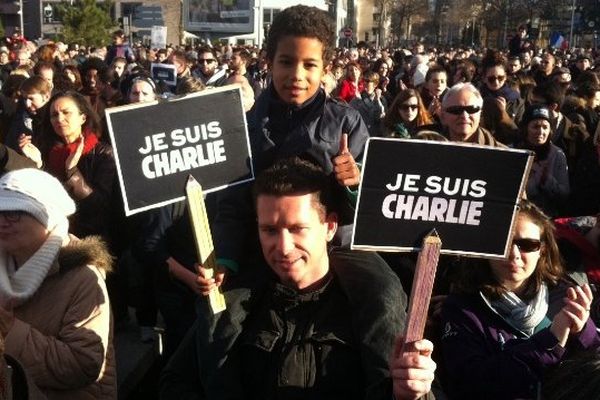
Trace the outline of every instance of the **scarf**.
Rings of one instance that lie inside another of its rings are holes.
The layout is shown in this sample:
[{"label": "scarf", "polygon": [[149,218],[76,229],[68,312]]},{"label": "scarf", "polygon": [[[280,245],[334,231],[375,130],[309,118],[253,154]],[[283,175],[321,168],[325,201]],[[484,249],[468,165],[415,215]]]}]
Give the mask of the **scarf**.
[{"label": "scarf", "polygon": [[17,307],[32,297],[45,279],[57,256],[63,244],[68,237],[68,222],[65,217],[49,234],[46,240],[38,250],[21,266],[17,269],[12,256],[3,250],[0,250],[0,297],[5,305],[8,303],[15,307]]},{"label": "scarf", "polygon": [[509,322],[512,326],[529,335],[533,334],[536,328],[545,318],[548,311],[549,295],[547,285],[543,284],[540,288],[535,297],[526,303],[513,292],[504,292],[499,299],[491,301],[491,304],[498,313]]},{"label": "scarf", "polygon": [[[48,172],[50,173],[62,181],[66,180],[67,174],[65,164],[68,157],[75,152],[79,144],[79,140],[77,140],[72,143],[67,144],[61,143],[57,143],[50,149],[48,157]],[[82,157],[90,152],[98,143],[98,139],[96,135],[86,129],[83,133],[84,141],[84,148],[82,153]]]}]

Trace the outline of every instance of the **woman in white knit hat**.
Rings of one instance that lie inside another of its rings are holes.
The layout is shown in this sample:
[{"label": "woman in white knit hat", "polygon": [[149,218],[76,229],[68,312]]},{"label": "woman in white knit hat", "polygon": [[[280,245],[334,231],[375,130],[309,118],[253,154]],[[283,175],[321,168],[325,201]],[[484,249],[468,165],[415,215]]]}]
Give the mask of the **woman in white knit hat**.
[{"label": "woman in white knit hat", "polygon": [[8,173],[0,178],[0,334],[5,337],[5,352],[20,361],[35,383],[49,399],[116,399],[116,382],[109,299],[104,282],[105,274],[112,262],[104,244],[93,237],[81,241],[68,235],[68,216],[75,212],[75,205],[59,181],[47,173],[34,169],[23,169]]}]

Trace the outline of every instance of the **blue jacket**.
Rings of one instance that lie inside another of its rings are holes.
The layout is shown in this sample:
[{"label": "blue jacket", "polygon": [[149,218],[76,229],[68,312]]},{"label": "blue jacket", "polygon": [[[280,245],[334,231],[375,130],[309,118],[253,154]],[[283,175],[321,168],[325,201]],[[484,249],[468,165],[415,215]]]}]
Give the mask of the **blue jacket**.
[{"label": "blue jacket", "polygon": [[[445,389],[450,399],[534,399],[544,372],[550,367],[556,365],[567,355],[578,350],[597,348],[600,344],[600,340],[594,323],[590,318],[584,328],[578,335],[570,337],[565,348],[561,347],[549,327],[543,328],[529,337],[512,326],[490,307],[480,293],[471,295],[452,295],[447,298],[442,311],[442,348],[446,378]],[[547,316],[550,320],[561,309],[566,284],[550,290],[550,304]]]}]

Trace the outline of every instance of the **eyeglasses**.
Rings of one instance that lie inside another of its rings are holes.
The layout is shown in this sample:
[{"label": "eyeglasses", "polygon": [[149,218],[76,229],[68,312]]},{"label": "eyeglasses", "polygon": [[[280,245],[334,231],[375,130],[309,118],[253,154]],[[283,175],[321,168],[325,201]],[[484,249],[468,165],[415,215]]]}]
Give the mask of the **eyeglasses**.
[{"label": "eyeglasses", "polygon": [[400,109],[404,111],[412,110],[416,110],[418,109],[418,105],[416,104],[403,104],[399,106],[399,110]]},{"label": "eyeglasses", "polygon": [[512,245],[516,245],[518,249],[522,252],[526,253],[533,252],[540,250],[541,246],[541,241],[537,239],[520,238],[518,239],[513,239]]},{"label": "eyeglasses", "polygon": [[488,76],[487,79],[487,81],[491,83],[495,81],[501,82],[505,80],[506,78],[506,76]]},{"label": "eyeglasses", "polygon": [[1,211],[0,212],[0,216],[4,217],[5,220],[11,223],[15,223],[20,221],[22,216],[22,215],[26,214],[26,212],[19,210],[3,210]]},{"label": "eyeglasses", "polygon": [[462,115],[465,111],[469,114],[475,114],[481,111],[481,107],[477,106],[469,105],[471,106],[453,106],[447,107],[444,111],[451,114],[456,115]]},{"label": "eyeglasses", "polygon": [[204,63],[208,64],[212,63],[216,61],[215,59],[199,59],[196,61],[200,64],[204,64]]}]

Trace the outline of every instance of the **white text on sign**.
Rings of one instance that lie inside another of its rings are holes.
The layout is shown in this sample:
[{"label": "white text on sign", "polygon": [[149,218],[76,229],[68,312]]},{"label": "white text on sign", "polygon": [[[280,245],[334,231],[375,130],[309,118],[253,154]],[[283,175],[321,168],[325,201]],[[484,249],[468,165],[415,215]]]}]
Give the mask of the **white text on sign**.
[{"label": "white text on sign", "polygon": [[226,161],[224,142],[221,138],[222,130],[219,125],[219,121],[213,121],[208,123],[185,128],[172,130],[168,135],[163,132],[144,137],[144,146],[138,149],[139,153],[147,156],[142,159],[142,170],[145,177],[151,179]]},{"label": "white text on sign", "polygon": [[470,197],[476,199],[482,199],[486,194],[486,181],[444,177],[433,175],[423,180],[420,174],[403,174],[399,173],[396,177],[396,181],[385,185],[389,191],[399,191],[413,193],[421,191],[434,195],[441,195],[435,197],[410,195],[391,193],[384,198],[381,209],[384,217],[391,219],[417,220],[449,223],[454,224],[479,225],[484,202],[467,199],[458,200],[449,197],[453,196]]}]

